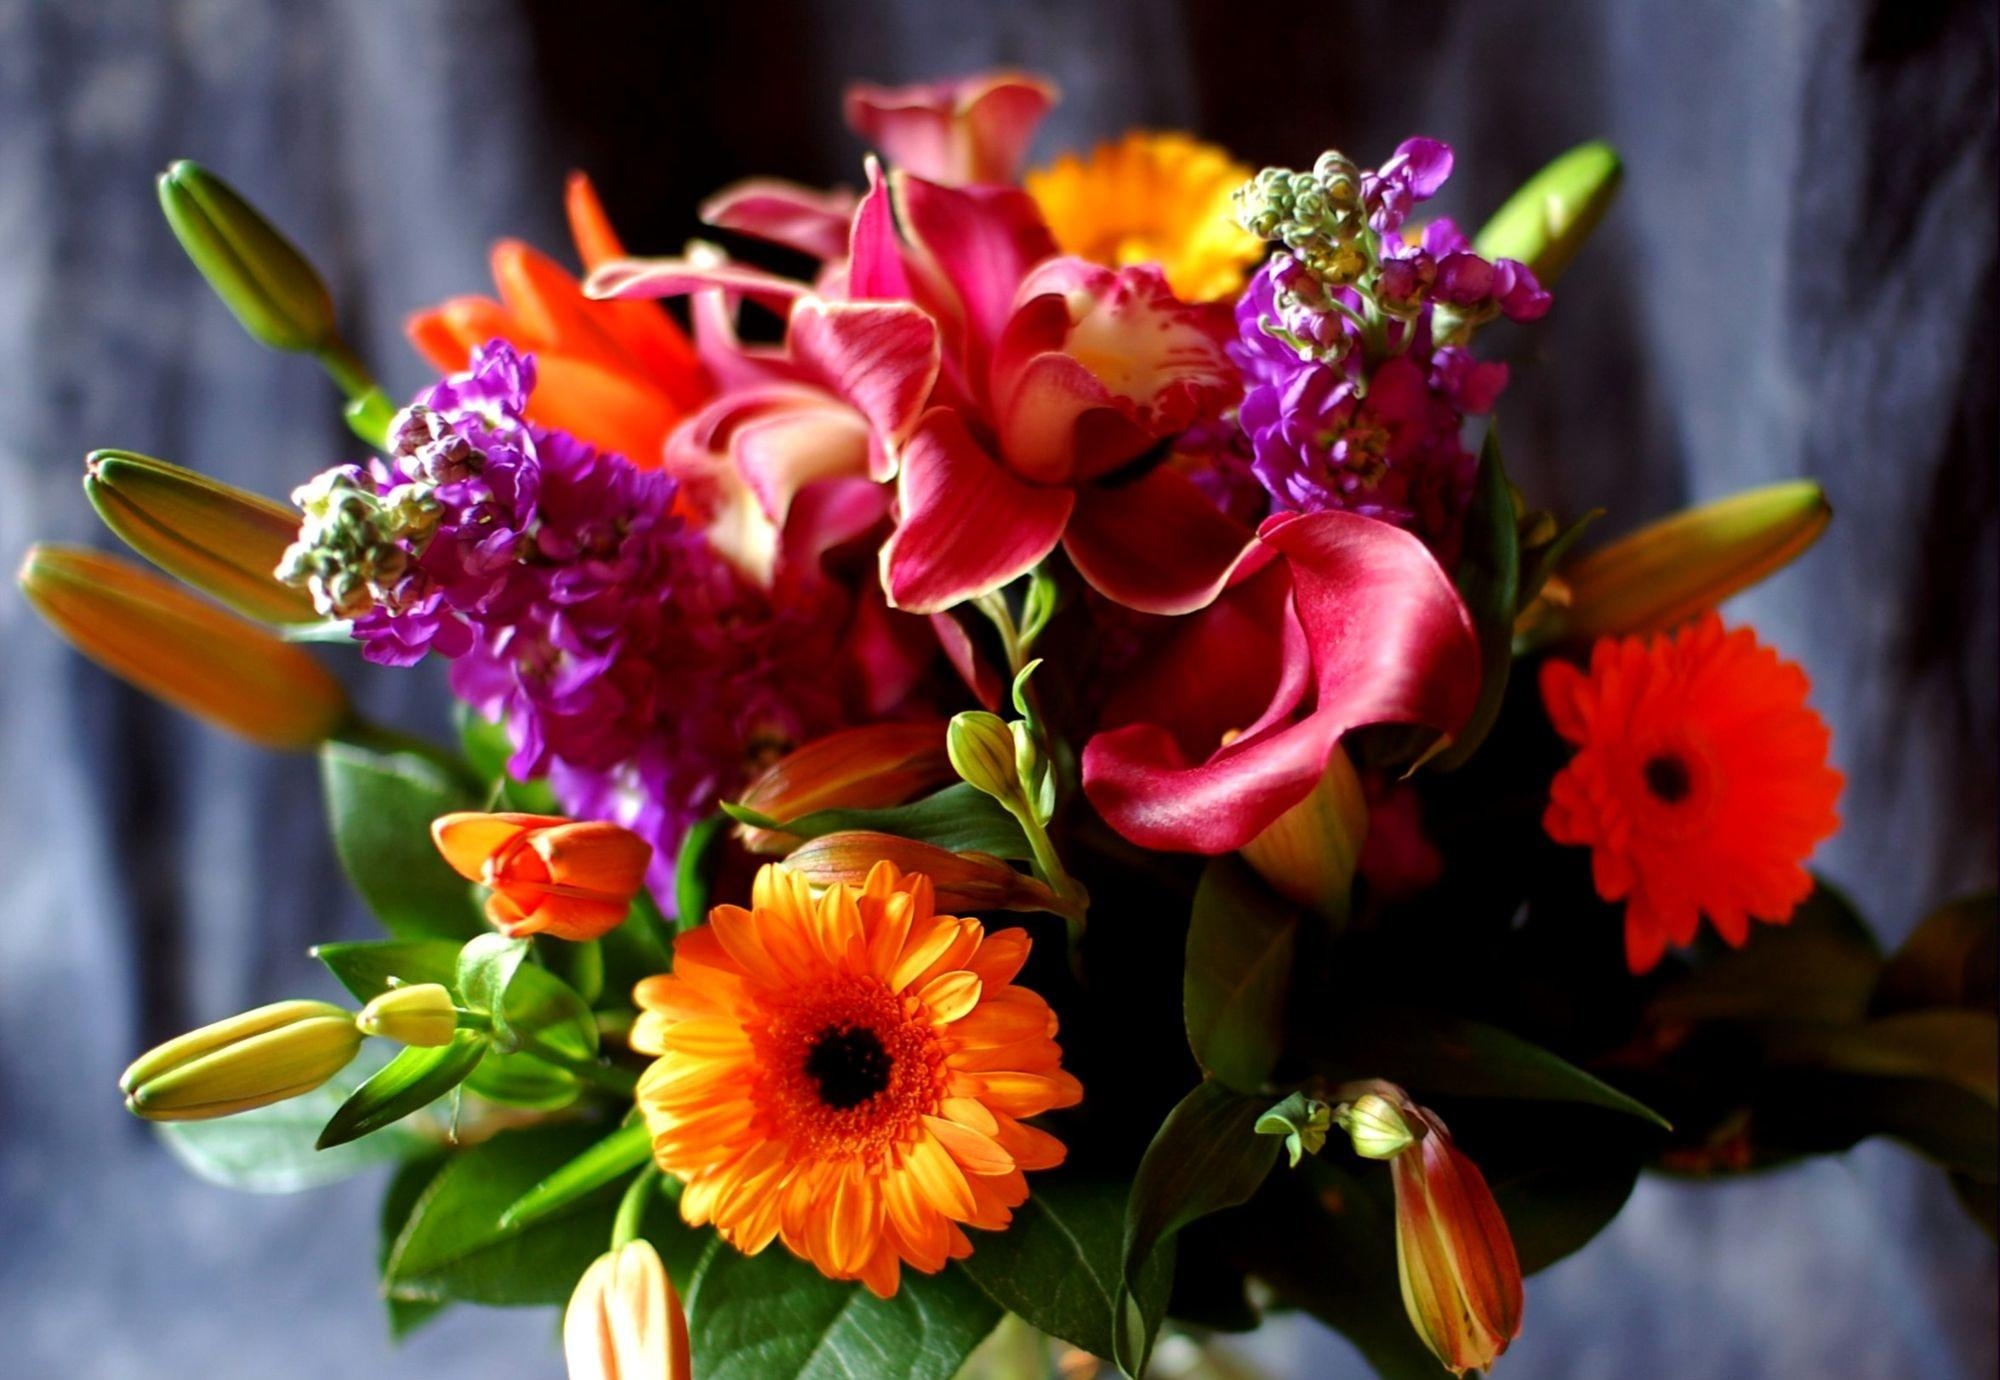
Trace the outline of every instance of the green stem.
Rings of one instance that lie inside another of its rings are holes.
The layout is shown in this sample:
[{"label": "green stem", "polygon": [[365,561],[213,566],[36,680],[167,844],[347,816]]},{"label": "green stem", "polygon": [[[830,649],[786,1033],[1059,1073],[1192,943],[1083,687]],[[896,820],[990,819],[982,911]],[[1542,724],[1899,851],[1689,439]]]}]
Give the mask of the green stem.
[{"label": "green stem", "polygon": [[649,1159],[623,1194],[614,1222],[610,1244],[614,1250],[639,1238],[642,1231],[644,1214],[650,1198],[659,1180],[660,1172],[656,1164]]},{"label": "green stem", "polygon": [[377,383],[366,365],[344,339],[337,336],[315,353],[318,361],[346,396],[358,400],[377,390]]},{"label": "green stem", "polygon": [[639,1076],[632,1071],[592,1059],[580,1058],[543,1043],[530,1035],[521,1039],[521,1051],[545,1062],[565,1070],[605,1092],[627,1100],[635,1096]]}]

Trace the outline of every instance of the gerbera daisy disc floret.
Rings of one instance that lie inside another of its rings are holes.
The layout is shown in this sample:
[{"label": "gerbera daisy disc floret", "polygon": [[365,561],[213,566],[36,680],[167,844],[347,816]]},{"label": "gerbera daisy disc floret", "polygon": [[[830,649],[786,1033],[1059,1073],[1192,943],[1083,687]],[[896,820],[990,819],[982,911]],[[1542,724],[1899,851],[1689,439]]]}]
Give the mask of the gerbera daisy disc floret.
[{"label": "gerbera daisy disc floret", "polygon": [[881,1297],[895,1293],[903,1264],[930,1273],[974,1249],[963,1228],[1002,1229],[1028,1193],[1024,1171],[1054,1167],[1065,1157],[1061,1142],[1022,1120],[1081,1100],[1081,1085],[1061,1068],[1055,1017],[1041,996],[1012,982],[1029,954],[1029,938],[1018,928],[989,934],[978,920],[935,914],[932,881],[883,861],[858,890],[838,885],[817,894],[801,875],[774,863],[758,873],[749,908],[722,906],[676,942],[675,971],[640,983],[633,1046],[659,1056],[641,1080],[638,1097],[660,1167],[683,1180],[682,1215],[693,1225],[710,1223],[735,1247],[755,1255],[775,1239],[834,1279],[859,1279]]}]

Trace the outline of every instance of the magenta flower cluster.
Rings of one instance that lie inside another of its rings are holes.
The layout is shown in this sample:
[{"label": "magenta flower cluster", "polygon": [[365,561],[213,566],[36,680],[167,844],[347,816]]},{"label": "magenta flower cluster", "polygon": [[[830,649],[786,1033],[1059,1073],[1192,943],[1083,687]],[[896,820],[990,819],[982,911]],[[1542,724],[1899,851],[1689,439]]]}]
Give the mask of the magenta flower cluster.
[{"label": "magenta flower cluster", "polygon": [[1280,511],[1346,510],[1412,529],[1449,560],[1454,551],[1476,461],[1462,441],[1464,419],[1490,411],[1507,381],[1506,365],[1478,360],[1466,346],[1474,328],[1498,316],[1530,322],[1548,311],[1549,297],[1525,265],[1509,260],[1486,261],[1449,219],[1434,220],[1408,239],[1402,231],[1413,209],[1434,195],[1451,171],[1451,150],[1436,140],[1410,139],[1381,168],[1361,174],[1357,260],[1372,266],[1346,283],[1323,282],[1293,254],[1276,252],[1254,277],[1237,306],[1238,339],[1230,349],[1247,382],[1239,419],[1252,453],[1252,471]]}]

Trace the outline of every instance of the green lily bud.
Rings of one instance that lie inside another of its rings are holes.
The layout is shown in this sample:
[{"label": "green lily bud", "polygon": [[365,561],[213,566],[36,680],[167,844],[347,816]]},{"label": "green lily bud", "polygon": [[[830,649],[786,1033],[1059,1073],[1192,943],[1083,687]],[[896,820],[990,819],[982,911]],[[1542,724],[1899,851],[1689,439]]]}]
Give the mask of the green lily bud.
[{"label": "green lily bud", "polygon": [[1333,1108],[1303,1092],[1294,1092],[1281,1102],[1260,1115],[1254,1125],[1256,1134],[1283,1137],[1290,1167],[1297,1168],[1306,1154],[1318,1154],[1323,1148],[1333,1119]]},{"label": "green lily bud", "polygon": [[324,282],[299,250],[224,181],[192,161],[179,160],[158,178],[159,198],[169,224],[187,255],[252,337],[275,349],[314,353],[337,341],[332,302]]},{"label": "green lily bud", "polygon": [[1557,640],[1587,641],[1601,636],[1646,633],[1675,626],[1772,574],[1811,546],[1831,519],[1831,510],[1819,485],[1808,481],[1792,481],[1752,490],[1670,516],[1566,565],[1521,634],[1531,645]]},{"label": "green lily bud", "polygon": [[406,1045],[421,1047],[440,1047],[452,1043],[458,1027],[458,1012],[449,990],[436,982],[395,987],[378,995],[365,1005],[354,1022],[363,1033],[391,1039]]},{"label": "green lily bud", "polygon": [[1292,807],[1241,849],[1241,855],[1278,893],[1299,904],[1308,906],[1336,925],[1347,919],[1353,880],[1368,827],[1368,812],[1362,786],[1344,749],[1336,746],[1321,779],[1307,797]]},{"label": "green lily bud", "polygon": [[263,1007],[192,1031],[147,1052],[126,1069],[119,1082],[129,1110],[146,1119],[159,1121],[211,1119],[257,1108],[304,1094],[322,1085],[351,1061],[363,1040],[351,1013],[318,1001],[286,1001]]},{"label": "green lily bud", "polygon": [[1622,162],[1614,147],[1599,140],[1573,148],[1552,161],[1522,185],[1479,231],[1474,241],[1477,252],[1488,259],[1509,258],[1525,263],[1546,287],[1561,273],[1608,210],[1622,181]]},{"label": "green lily bud", "polygon": [[130,547],[162,569],[258,622],[302,625],[319,619],[310,596],[279,581],[274,572],[287,548],[298,535],[299,514],[275,502],[164,461],[125,451],[95,451],[86,458],[85,492],[102,521]]},{"label": "green lily bud", "polygon": [[350,718],[350,707],[338,682],[303,649],[187,593],[184,589],[129,562],[84,549],[38,545],[30,548],[17,578],[25,597],[51,626],[84,655],[141,690],[242,737],[273,747],[305,749],[326,740]]},{"label": "green lily bud", "polygon": [[954,769],[964,781],[994,798],[1016,813],[1026,807],[1018,771],[1015,738],[1008,724],[997,715],[984,711],[968,711],[957,714],[948,724],[946,742],[947,754]]},{"label": "green lily bud", "polygon": [[1355,1153],[1364,1158],[1376,1160],[1391,1160],[1410,1147],[1419,1137],[1419,1130],[1412,1127],[1395,1101],[1379,1093],[1369,1092],[1344,1105],[1333,1114],[1333,1119],[1350,1137]]}]

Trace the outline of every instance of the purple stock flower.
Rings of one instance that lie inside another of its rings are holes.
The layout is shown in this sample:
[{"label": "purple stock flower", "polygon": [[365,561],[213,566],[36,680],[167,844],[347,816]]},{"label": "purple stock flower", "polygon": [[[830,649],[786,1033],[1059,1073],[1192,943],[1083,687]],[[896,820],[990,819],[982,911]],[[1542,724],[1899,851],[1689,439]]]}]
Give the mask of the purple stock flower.
[{"label": "purple stock flower", "polygon": [[1436,194],[1452,168],[1452,150],[1436,140],[1407,139],[1380,169],[1362,173],[1359,185],[1376,267],[1357,278],[1328,283],[1290,253],[1276,253],[1251,281],[1237,306],[1239,337],[1230,350],[1247,383],[1238,419],[1250,446],[1250,470],[1280,510],[1312,511],[1334,508],[1373,516],[1414,530],[1448,561],[1454,556],[1476,461],[1461,439],[1466,416],[1490,413],[1508,378],[1505,365],[1478,360],[1463,344],[1477,325],[1499,315],[1526,322],[1547,312],[1550,297],[1526,266],[1511,260],[1487,261],[1451,219],[1435,219],[1406,239],[1401,232],[1413,207]]},{"label": "purple stock flower", "polygon": [[496,340],[474,352],[470,368],[425,391],[396,419],[390,460],[369,472],[382,513],[410,510],[405,571],[353,625],[370,660],[410,665],[432,649],[450,659],[453,692],[510,733],[510,773],[523,779],[545,776],[571,814],[625,823],[653,843],[655,890],[668,887],[684,830],[774,754],[847,721],[842,681],[829,673],[844,623],[844,596],[830,583],[766,590],[747,581],[674,513],[676,481],[524,418],[535,379],[533,359]]}]

